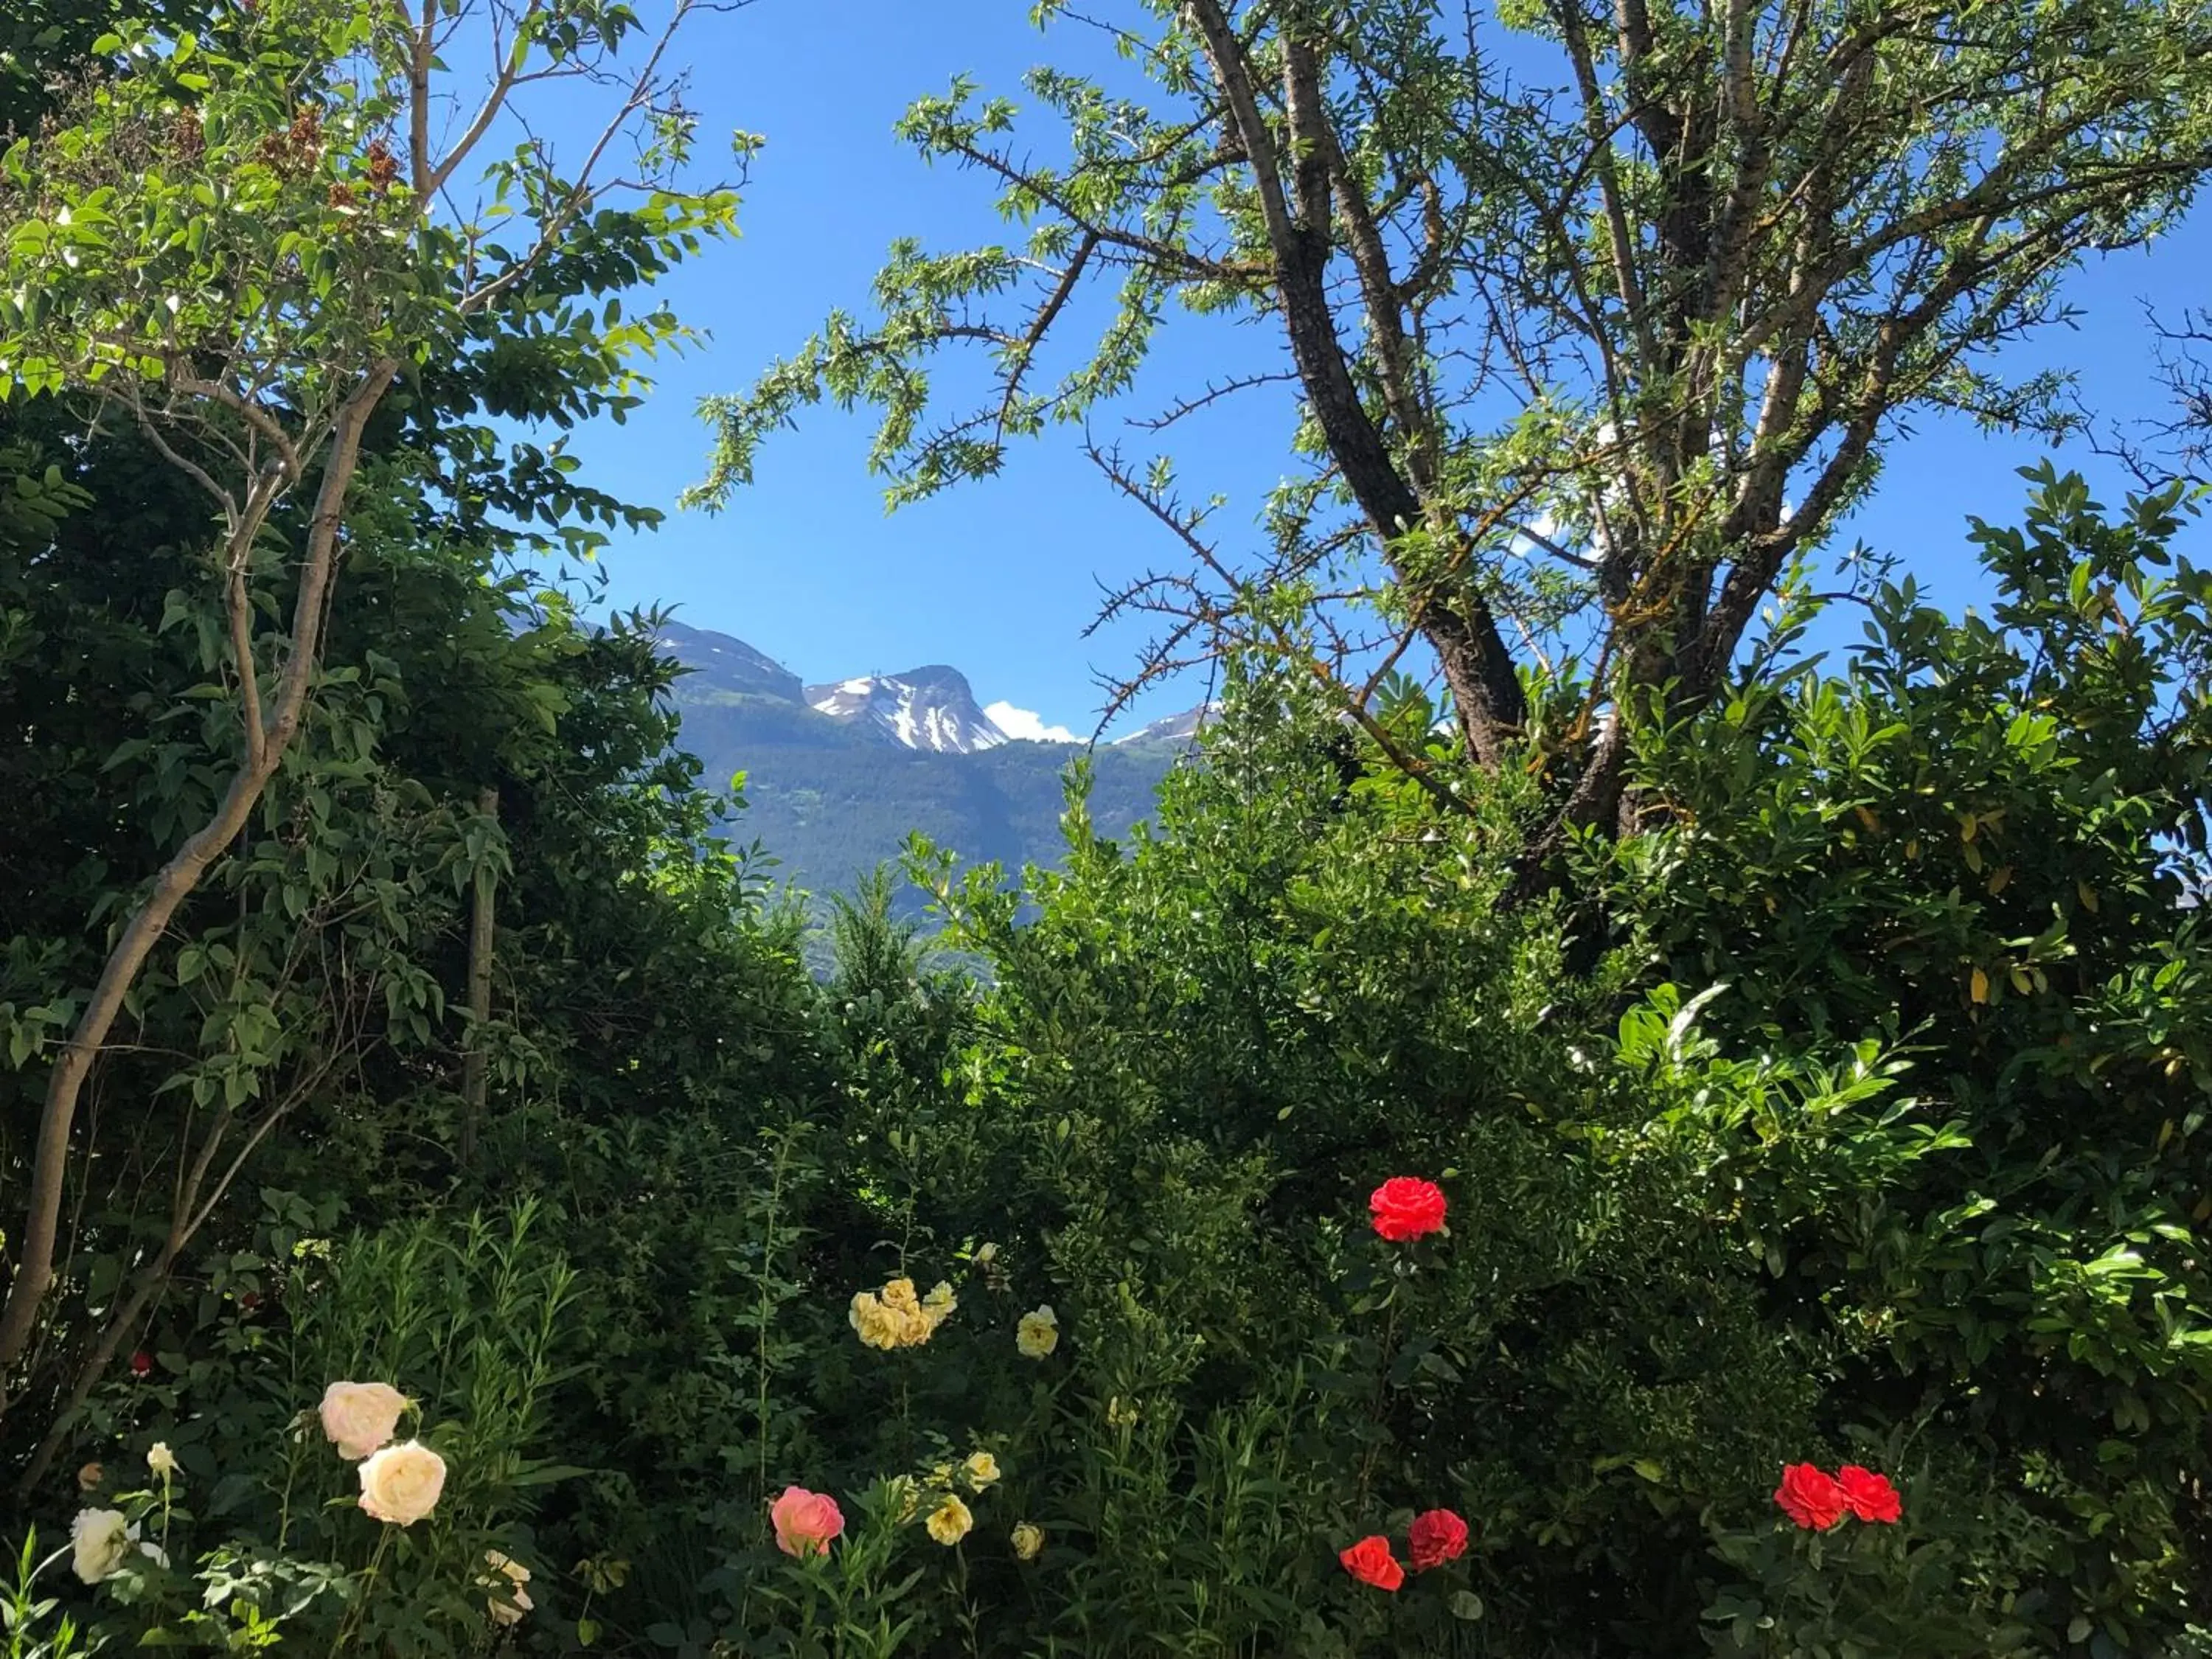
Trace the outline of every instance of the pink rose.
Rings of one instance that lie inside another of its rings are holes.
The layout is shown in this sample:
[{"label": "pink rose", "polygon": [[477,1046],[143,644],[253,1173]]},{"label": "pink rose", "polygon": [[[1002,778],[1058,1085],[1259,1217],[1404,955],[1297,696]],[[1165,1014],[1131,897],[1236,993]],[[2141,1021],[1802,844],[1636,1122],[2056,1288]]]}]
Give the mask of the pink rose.
[{"label": "pink rose", "polygon": [[830,1497],[793,1486],[788,1487],[769,1507],[778,1547],[789,1555],[800,1556],[827,1553],[830,1541],[843,1533],[844,1521],[838,1505]]}]

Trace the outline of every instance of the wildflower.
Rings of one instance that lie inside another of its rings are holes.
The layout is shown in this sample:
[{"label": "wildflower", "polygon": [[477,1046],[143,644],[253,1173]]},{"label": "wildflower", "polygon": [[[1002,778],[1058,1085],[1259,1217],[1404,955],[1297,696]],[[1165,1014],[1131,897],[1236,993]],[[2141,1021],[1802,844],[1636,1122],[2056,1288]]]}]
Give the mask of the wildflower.
[{"label": "wildflower", "polygon": [[106,1478],[103,1465],[95,1461],[82,1465],[76,1474],[76,1482],[81,1492],[88,1493],[100,1486]]},{"label": "wildflower", "polygon": [[399,1419],[410,1402],[397,1389],[383,1382],[357,1383],[343,1380],[330,1383],[319,1409],[324,1433],[344,1460],[359,1462],[391,1441]]},{"label": "wildflower", "polygon": [[1411,1524],[1408,1539],[1411,1564],[1418,1571],[1425,1571],[1458,1559],[1468,1547],[1469,1529],[1465,1520],[1451,1510],[1437,1508],[1418,1516]]},{"label": "wildflower", "polygon": [[1047,1304],[1021,1316],[1017,1331],[1017,1348],[1023,1357],[1041,1361],[1054,1351],[1058,1341],[1058,1322],[1052,1308]]},{"label": "wildflower", "polygon": [[1106,1413],[1107,1425],[1111,1428],[1120,1430],[1133,1427],[1139,1419],[1138,1408],[1133,1402],[1126,1404],[1116,1395],[1109,1401]]},{"label": "wildflower", "polygon": [[840,1509],[832,1498],[791,1485],[769,1507],[778,1548],[795,1558],[828,1553],[830,1542],[843,1533],[845,1522]]},{"label": "wildflower", "polygon": [[1370,1206],[1376,1233],[1390,1242],[1407,1242],[1443,1229],[1448,1203],[1440,1188],[1427,1180],[1402,1176],[1389,1179],[1370,1195]]},{"label": "wildflower", "polygon": [[980,1492],[1000,1478],[1000,1471],[994,1455],[988,1451],[978,1451],[970,1455],[963,1462],[962,1473],[973,1491]]},{"label": "wildflower", "polygon": [[1340,1552],[1340,1559],[1348,1572],[1360,1582],[1386,1591],[1395,1592],[1404,1583],[1404,1571],[1393,1555],[1388,1539],[1374,1534]]},{"label": "wildflower", "polygon": [[1836,1481],[1844,1501],[1854,1516],[1863,1522],[1895,1523],[1901,1518],[1901,1498],[1888,1478],[1856,1465],[1844,1465],[1838,1472]]},{"label": "wildflower", "polygon": [[498,1551],[488,1550],[484,1558],[492,1572],[477,1579],[479,1586],[495,1592],[488,1599],[487,1607],[495,1623],[508,1626],[518,1622],[535,1605],[524,1587],[531,1579],[530,1569]]},{"label": "wildflower", "polygon": [[1026,1562],[1034,1559],[1042,1551],[1045,1537],[1042,1529],[1032,1522],[1024,1522],[1014,1527],[1011,1535],[1012,1546],[1017,1559]]},{"label": "wildflower", "polygon": [[435,1506],[446,1480],[447,1466],[441,1455],[415,1440],[386,1446],[368,1456],[360,1466],[361,1509],[373,1518],[405,1527],[428,1516]]},{"label": "wildflower", "polygon": [[1826,1530],[1838,1524],[1849,1506],[1843,1488],[1822,1470],[1809,1462],[1786,1466],[1774,1500],[1800,1528]]},{"label": "wildflower", "polygon": [[911,1521],[919,1510],[920,1492],[912,1476],[902,1475],[892,1478],[886,1484],[886,1494],[895,1504],[896,1522],[902,1524]]},{"label": "wildflower", "polygon": [[957,1544],[972,1529],[973,1514],[957,1495],[946,1493],[926,1522],[927,1531],[935,1541],[948,1547]]},{"label": "wildflower", "polygon": [[157,1442],[149,1449],[147,1461],[149,1470],[154,1475],[166,1482],[173,1477],[178,1470],[178,1461],[165,1442]]}]

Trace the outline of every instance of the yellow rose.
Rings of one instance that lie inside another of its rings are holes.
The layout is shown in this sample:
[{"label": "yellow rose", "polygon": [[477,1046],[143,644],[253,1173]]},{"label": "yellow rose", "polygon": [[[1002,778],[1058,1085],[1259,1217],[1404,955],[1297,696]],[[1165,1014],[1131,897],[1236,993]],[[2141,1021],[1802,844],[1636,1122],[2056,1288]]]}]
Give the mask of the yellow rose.
[{"label": "yellow rose", "polygon": [[493,1571],[477,1580],[479,1585],[495,1593],[488,1598],[488,1609],[495,1623],[508,1626],[518,1622],[535,1605],[524,1588],[532,1576],[527,1567],[495,1550],[486,1551],[486,1563]]},{"label": "yellow rose", "polygon": [[856,1294],[850,1304],[849,1321],[865,1346],[888,1350],[900,1346],[906,1325],[900,1316],[868,1291]]},{"label": "yellow rose", "polygon": [[941,1282],[933,1289],[926,1300],[917,1297],[911,1279],[899,1279],[888,1282],[879,1292],[857,1292],[849,1304],[848,1320],[865,1345],[884,1349],[919,1346],[927,1342],[957,1304],[950,1285]]},{"label": "yellow rose", "polygon": [[963,1474],[973,1490],[980,1492],[1000,1478],[1000,1471],[994,1455],[987,1451],[979,1451],[969,1455],[963,1467]]},{"label": "yellow rose", "polygon": [[936,1541],[948,1547],[957,1544],[973,1528],[973,1515],[957,1496],[947,1493],[928,1517],[926,1525],[930,1536]]},{"label": "yellow rose", "polygon": [[441,1492],[447,1471],[441,1455],[416,1441],[386,1446],[365,1460],[360,1468],[361,1509],[373,1518],[405,1527],[425,1517],[433,1510]]},{"label": "yellow rose", "polygon": [[327,1438],[334,1444],[342,1458],[357,1462],[391,1441],[399,1419],[410,1402],[395,1389],[383,1382],[360,1383],[343,1380],[329,1385],[319,1408],[321,1424]]},{"label": "yellow rose", "polygon": [[1054,1351],[1058,1340],[1058,1322],[1052,1308],[1047,1304],[1022,1316],[1018,1325],[1017,1346],[1021,1356],[1041,1361]]},{"label": "yellow rose", "polygon": [[131,1528],[122,1511],[108,1509],[87,1509],[80,1511],[72,1522],[73,1568],[77,1577],[88,1585],[96,1585],[118,1571],[129,1551]]},{"label": "yellow rose", "polygon": [[998,1246],[994,1243],[985,1243],[975,1250],[972,1259],[976,1265],[988,1265],[995,1259]]},{"label": "yellow rose", "polygon": [[1024,1522],[1012,1528],[1011,1541],[1017,1559],[1023,1561],[1033,1560],[1043,1547],[1044,1535],[1042,1528],[1032,1523]]},{"label": "yellow rose", "polygon": [[164,1442],[156,1442],[149,1450],[147,1460],[149,1470],[155,1476],[166,1481],[173,1477],[179,1468],[175,1456]]}]

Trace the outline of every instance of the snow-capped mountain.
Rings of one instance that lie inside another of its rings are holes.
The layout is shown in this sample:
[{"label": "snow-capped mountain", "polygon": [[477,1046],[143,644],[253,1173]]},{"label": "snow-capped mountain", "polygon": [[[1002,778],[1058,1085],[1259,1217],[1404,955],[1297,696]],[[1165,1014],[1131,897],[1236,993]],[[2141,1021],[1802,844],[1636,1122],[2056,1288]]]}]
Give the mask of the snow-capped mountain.
[{"label": "snow-capped mountain", "polygon": [[662,623],[658,635],[667,653],[692,671],[686,690],[695,696],[702,691],[765,696],[793,703],[803,700],[803,687],[799,677],[747,643],[732,636],[669,620]]},{"label": "snow-capped mountain", "polygon": [[969,753],[1012,741],[1011,736],[994,723],[976,702],[967,680],[957,670],[941,665],[931,665],[898,674],[876,674],[805,687],[805,700],[812,708],[837,720],[872,723],[905,748],[940,752]]},{"label": "snow-capped mountain", "polygon": [[[756,647],[732,635],[672,621],[664,622],[659,634],[664,648],[690,671],[676,688],[676,702],[689,710],[744,704],[756,731],[765,720],[785,742],[805,742],[809,724],[817,716],[836,725],[821,727],[822,738],[842,743],[881,743],[923,752],[971,754],[1011,744],[1052,750],[1079,744],[1073,734],[1010,703],[993,706],[1005,714],[1004,723],[980,703],[964,675],[948,665],[930,665],[898,673],[872,673],[811,685]],[[1187,740],[1212,716],[1213,704],[1160,719],[1115,741],[1116,744]]]},{"label": "snow-capped mountain", "polygon": [[1208,702],[1198,707],[1154,720],[1136,731],[1114,739],[1116,744],[1191,739],[1205,726],[1212,721],[1218,709],[1218,704]]},{"label": "snow-capped mountain", "polygon": [[[775,878],[816,893],[848,890],[879,866],[896,866],[910,834],[918,830],[969,862],[994,862],[1006,870],[1055,864],[1066,850],[1061,829],[1067,767],[1085,749],[1066,729],[1011,702],[981,708],[963,675],[940,665],[896,674],[871,673],[811,686],[763,652],[729,635],[668,622],[659,634],[663,650],[689,671],[674,680],[670,699],[682,722],[677,744],[697,759],[702,777],[714,787],[734,781],[744,803],[736,833],[773,854]],[[1155,740],[1104,744],[1091,753],[1091,823],[1098,834],[1114,837],[1152,813],[1159,780],[1191,757],[1188,738],[1206,713],[1194,709],[1133,734]]]}]

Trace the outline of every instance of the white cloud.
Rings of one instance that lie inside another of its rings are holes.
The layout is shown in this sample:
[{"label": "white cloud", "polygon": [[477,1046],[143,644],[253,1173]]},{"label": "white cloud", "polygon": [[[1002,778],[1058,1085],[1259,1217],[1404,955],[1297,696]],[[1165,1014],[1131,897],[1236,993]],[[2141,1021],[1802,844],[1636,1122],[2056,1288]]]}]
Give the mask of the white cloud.
[{"label": "white cloud", "polygon": [[1051,743],[1073,744],[1080,741],[1071,730],[1060,726],[1046,726],[1036,712],[1020,708],[1002,700],[988,706],[983,712],[1002,731],[1013,739]]}]

